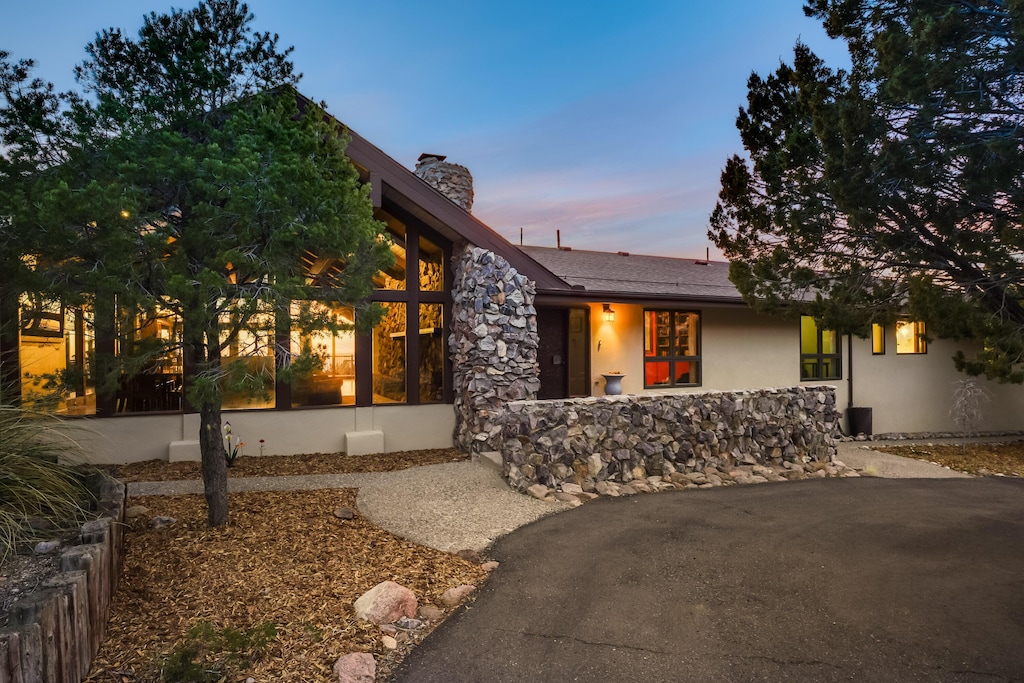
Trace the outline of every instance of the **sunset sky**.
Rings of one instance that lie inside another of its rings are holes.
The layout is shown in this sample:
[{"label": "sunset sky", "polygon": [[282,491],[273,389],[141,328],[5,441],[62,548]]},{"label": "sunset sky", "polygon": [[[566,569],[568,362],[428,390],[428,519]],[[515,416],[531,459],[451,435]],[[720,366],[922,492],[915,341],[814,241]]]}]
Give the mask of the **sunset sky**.
[{"label": "sunset sky", "polygon": [[[828,39],[818,22],[803,17],[801,0],[738,0],[718,3],[675,0],[590,1],[522,0],[518,2],[391,0],[349,2],[252,0],[255,29],[279,33],[283,45],[294,45],[295,68],[304,74],[299,89],[309,97],[326,102],[331,113],[408,168],[423,151],[439,153],[471,169],[476,191],[475,215],[517,244],[522,227],[527,244],[554,246],[557,228],[565,245],[581,248],[676,256],[704,255],[709,214],[714,207],[720,171],[729,155],[743,151],[734,124],[737,108],[745,102],[746,80],[752,70],[765,74],[789,57],[799,37],[832,65],[847,64],[844,45]],[[7,7],[0,25],[0,50],[37,61],[37,74],[64,89],[75,86],[71,68],[85,58],[84,47],[102,27],[118,26],[135,35],[145,13],[192,5],[155,0],[83,1],[49,0]]]}]

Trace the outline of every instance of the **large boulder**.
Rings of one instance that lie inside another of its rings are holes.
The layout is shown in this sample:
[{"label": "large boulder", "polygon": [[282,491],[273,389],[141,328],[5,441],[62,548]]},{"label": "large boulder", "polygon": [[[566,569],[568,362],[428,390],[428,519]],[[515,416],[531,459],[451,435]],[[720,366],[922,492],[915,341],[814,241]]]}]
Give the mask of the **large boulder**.
[{"label": "large boulder", "polygon": [[339,683],[374,683],[376,676],[376,663],[374,657],[367,653],[352,653],[341,657],[336,662],[333,669]]},{"label": "large boulder", "polygon": [[392,581],[384,581],[374,587],[355,601],[354,608],[357,617],[375,624],[385,624],[392,623],[403,617],[415,617],[418,605],[417,599],[411,590]]}]

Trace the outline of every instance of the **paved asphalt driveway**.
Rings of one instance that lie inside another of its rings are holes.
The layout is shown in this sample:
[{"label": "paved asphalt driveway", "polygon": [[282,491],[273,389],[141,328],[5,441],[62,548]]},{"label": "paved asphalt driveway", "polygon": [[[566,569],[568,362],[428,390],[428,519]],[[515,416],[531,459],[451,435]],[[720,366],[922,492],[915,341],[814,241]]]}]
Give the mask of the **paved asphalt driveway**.
[{"label": "paved asphalt driveway", "polygon": [[456,613],[413,651],[397,675],[398,681],[986,681],[1024,681],[1024,481],[1003,479],[897,480],[863,478],[821,480],[603,499],[529,525],[500,540],[491,554],[502,563],[474,603]]}]

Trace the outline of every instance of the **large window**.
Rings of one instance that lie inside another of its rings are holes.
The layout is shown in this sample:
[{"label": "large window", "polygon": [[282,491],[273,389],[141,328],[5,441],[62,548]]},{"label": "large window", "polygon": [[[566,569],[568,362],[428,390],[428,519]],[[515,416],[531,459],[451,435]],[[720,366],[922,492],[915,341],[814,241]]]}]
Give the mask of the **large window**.
[{"label": "large window", "polygon": [[801,371],[801,380],[817,380],[838,379],[842,377],[841,364],[841,356],[838,332],[831,330],[820,330],[812,317],[802,316],[800,322],[801,326],[800,349]]},{"label": "large window", "polygon": [[[296,373],[291,382],[291,403],[293,407],[355,404],[355,334],[351,328],[355,320],[354,309],[348,306],[329,306],[312,302],[309,307],[313,313],[324,313],[332,318],[334,324],[339,326],[338,331],[322,330],[303,335],[293,330],[290,342],[292,357],[308,359],[309,367],[303,372]],[[303,306],[295,302],[292,306],[293,319],[304,313]]]},{"label": "large window", "polygon": [[[399,218],[382,210],[376,215],[386,222],[395,265],[376,274],[370,300],[385,312],[375,329],[357,335],[353,326],[362,307],[328,304],[345,276],[345,259],[306,253],[301,257],[307,284],[319,289],[308,301],[294,300],[286,318],[262,304],[240,300],[225,308],[220,318],[223,408],[287,409],[311,406],[438,403],[453,401],[446,329],[450,324],[450,243],[415,218],[395,210]],[[193,410],[186,402],[192,361],[182,351],[183,329],[172,301],[152,311],[123,310],[112,302],[103,304],[103,317],[94,312],[95,305],[76,311],[41,297],[24,296],[19,304],[17,325],[5,326],[0,337],[5,360],[14,349],[15,362],[3,368],[4,387],[28,403],[52,405],[54,410],[65,413],[111,415],[119,413]],[[120,377],[102,386],[98,372],[102,362]]]},{"label": "large window", "polygon": [[[91,414],[96,412],[96,400],[92,366],[95,354],[93,329],[90,321],[82,310],[66,308],[57,302],[36,296],[24,296],[21,302],[18,341],[18,356],[21,362],[18,388],[23,404],[67,414]],[[1,394],[9,387],[2,387]]]},{"label": "large window", "polygon": [[375,280],[376,289],[371,298],[385,309],[385,314],[371,335],[372,341],[366,349],[373,356],[367,369],[371,374],[369,400],[375,404],[402,403],[432,403],[450,400],[451,388],[446,386],[446,377],[450,377],[446,347],[446,305],[449,298],[445,282],[445,264],[450,255],[442,242],[427,229],[410,220],[408,224],[391,216],[387,222],[396,263],[389,271],[380,273]]},{"label": "large window", "polygon": [[276,404],[275,327],[275,315],[269,311],[252,313],[253,303],[239,301],[239,307],[245,306],[251,310],[244,313],[229,310],[221,315],[221,359],[223,375],[221,379],[223,409],[273,408]]},{"label": "large window", "polygon": [[897,321],[896,326],[896,350],[897,354],[925,354],[927,351],[927,342],[925,336],[925,326],[924,322],[914,321]]},{"label": "large window", "polygon": [[700,330],[700,315],[694,312],[663,310],[645,310],[644,315],[644,333],[645,337],[644,360],[644,383],[646,388],[681,386],[697,386],[701,385]]},{"label": "large window", "polygon": [[373,330],[373,399],[375,403],[384,403],[405,402],[407,394],[406,387],[407,345],[407,304],[403,302],[385,303],[385,313],[381,321]]},{"label": "large window", "polygon": [[120,373],[114,407],[117,412],[177,411],[182,409],[183,365],[181,342],[181,320],[168,307],[160,306],[150,310],[122,311],[117,323],[121,328],[121,342],[115,347],[120,357]]},{"label": "large window", "polygon": [[434,403],[443,401],[444,375],[444,360],[446,353],[446,346],[443,331],[443,305],[439,303],[428,303],[419,305],[419,403]]}]

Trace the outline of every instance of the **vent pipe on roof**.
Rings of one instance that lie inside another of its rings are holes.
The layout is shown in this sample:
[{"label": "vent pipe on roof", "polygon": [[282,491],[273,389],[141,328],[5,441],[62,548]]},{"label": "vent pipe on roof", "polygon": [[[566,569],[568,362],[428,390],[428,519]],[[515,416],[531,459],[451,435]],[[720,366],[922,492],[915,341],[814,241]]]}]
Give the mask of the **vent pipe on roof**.
[{"label": "vent pipe on roof", "polygon": [[471,211],[474,199],[473,181],[470,172],[466,167],[445,161],[446,155],[428,153],[420,154],[414,173],[453,202],[468,212]]}]

